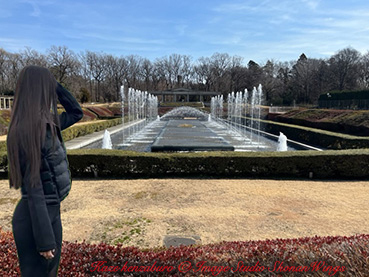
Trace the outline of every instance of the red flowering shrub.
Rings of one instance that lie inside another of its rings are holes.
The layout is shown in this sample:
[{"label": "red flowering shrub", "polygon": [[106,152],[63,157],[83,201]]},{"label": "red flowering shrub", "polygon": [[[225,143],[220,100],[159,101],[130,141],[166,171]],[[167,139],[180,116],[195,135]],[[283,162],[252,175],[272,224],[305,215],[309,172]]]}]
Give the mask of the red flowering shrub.
[{"label": "red flowering shrub", "polygon": [[80,121],[89,121],[97,119],[97,115],[89,110],[90,109],[84,108],[82,108],[83,112],[83,115],[84,113],[82,120]]},{"label": "red flowering shrub", "polygon": [[12,233],[8,232],[3,232],[0,226],[0,276],[20,276],[20,272],[19,267],[17,255],[16,248]]},{"label": "red flowering shrub", "polygon": [[[101,243],[97,245],[78,243],[63,242],[62,256],[59,271],[59,276],[210,276],[369,276],[369,235],[357,235],[349,237],[319,237],[292,239],[280,239],[260,241],[228,242],[197,246],[184,246],[166,249],[162,248],[143,250],[133,247],[113,246]],[[15,276],[19,273],[15,247],[11,234],[2,232],[0,236],[0,276]]]},{"label": "red flowering shrub", "polygon": [[[107,109],[111,111],[114,115],[115,116],[122,116],[122,108],[119,106],[113,105],[115,106],[111,105],[113,106],[108,106]],[[126,106],[125,108],[125,113],[129,112],[128,111],[128,109]]]},{"label": "red flowering shrub", "polygon": [[[89,109],[82,107],[83,115],[83,119],[82,117],[81,122],[85,121],[89,121],[97,119],[98,116],[94,113],[89,110]],[[65,109],[63,107],[59,107],[61,108],[58,108],[58,114],[62,114],[60,113],[65,112]]]},{"label": "red flowering shrub", "polygon": [[114,117],[114,113],[106,107],[100,106],[87,106],[89,107],[85,107],[94,113],[98,115],[99,118]]}]

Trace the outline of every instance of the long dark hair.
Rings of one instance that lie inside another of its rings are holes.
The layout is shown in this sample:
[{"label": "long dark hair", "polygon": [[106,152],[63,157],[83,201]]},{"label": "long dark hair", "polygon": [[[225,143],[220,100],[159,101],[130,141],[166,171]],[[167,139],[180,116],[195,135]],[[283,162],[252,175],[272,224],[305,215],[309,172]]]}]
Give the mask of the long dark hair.
[{"label": "long dark hair", "polygon": [[20,156],[24,157],[27,164],[27,174],[30,178],[27,181],[33,188],[40,179],[41,155],[41,150],[45,139],[47,126],[50,125],[52,136],[55,137],[55,127],[60,125],[57,110],[57,98],[56,91],[57,83],[54,77],[48,69],[37,66],[27,66],[21,71],[17,82],[7,139],[7,145],[9,168],[9,181],[10,187],[19,188],[22,184],[23,179],[22,174],[26,170],[21,168],[21,164]]}]

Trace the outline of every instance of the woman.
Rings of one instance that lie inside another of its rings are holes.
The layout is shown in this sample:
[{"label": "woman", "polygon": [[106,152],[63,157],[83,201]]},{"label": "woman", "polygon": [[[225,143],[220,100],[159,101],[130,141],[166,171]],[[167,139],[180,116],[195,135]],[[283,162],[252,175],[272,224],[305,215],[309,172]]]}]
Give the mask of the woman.
[{"label": "woman", "polygon": [[[36,66],[27,66],[21,72],[17,82],[7,140],[9,167],[9,186],[16,189],[21,188],[22,197],[14,211],[12,223],[14,237],[17,249],[22,276],[56,276],[60,259],[62,240],[62,228],[60,216],[60,203],[68,194],[71,187],[71,181],[66,152],[60,131],[81,120],[83,113],[81,107],[72,95],[58,83],[48,69]],[[59,116],[57,112],[57,98],[66,111]]]}]

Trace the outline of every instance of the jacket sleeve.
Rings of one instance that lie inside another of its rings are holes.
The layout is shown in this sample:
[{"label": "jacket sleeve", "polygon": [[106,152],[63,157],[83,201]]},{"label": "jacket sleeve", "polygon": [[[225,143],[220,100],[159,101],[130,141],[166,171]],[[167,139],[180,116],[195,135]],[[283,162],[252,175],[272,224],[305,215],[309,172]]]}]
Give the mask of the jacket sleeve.
[{"label": "jacket sleeve", "polygon": [[64,88],[63,86],[58,83],[57,84],[57,88],[56,90],[59,102],[64,107],[65,111],[61,114],[59,116],[61,126],[61,130],[63,130],[67,128],[77,122],[83,117],[83,113],[82,109],[79,104],[69,91]]},{"label": "jacket sleeve", "polygon": [[37,183],[35,187],[30,187],[29,176],[29,166],[27,166],[24,178],[25,184],[27,187],[27,195],[28,203],[32,225],[32,228],[37,250],[40,252],[51,250],[56,248],[55,238],[45,199],[43,188],[41,180]]}]

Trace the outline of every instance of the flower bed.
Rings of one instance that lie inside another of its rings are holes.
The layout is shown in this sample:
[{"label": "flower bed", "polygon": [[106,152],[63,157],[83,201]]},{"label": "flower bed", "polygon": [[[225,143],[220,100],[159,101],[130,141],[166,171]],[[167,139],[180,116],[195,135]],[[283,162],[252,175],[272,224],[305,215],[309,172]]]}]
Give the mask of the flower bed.
[{"label": "flower bed", "polygon": [[82,108],[83,112],[83,117],[81,121],[88,121],[97,120],[97,118],[98,118],[96,114],[92,112],[88,109],[84,108]]},{"label": "flower bed", "polygon": [[[292,239],[280,239],[261,241],[231,242],[224,242],[206,245],[177,247],[141,250],[135,247],[113,246],[101,243],[97,245],[82,243],[63,242],[62,256],[59,271],[59,276],[168,276],[172,275],[181,276],[332,276],[369,276],[369,235],[357,235],[349,237],[338,236],[334,237],[319,237]],[[11,233],[0,230],[0,276],[18,276],[19,272],[15,246]]]},{"label": "flower bed", "polygon": [[87,106],[85,107],[94,113],[97,114],[99,118],[109,118],[114,117],[114,113],[106,107],[104,106]]}]

